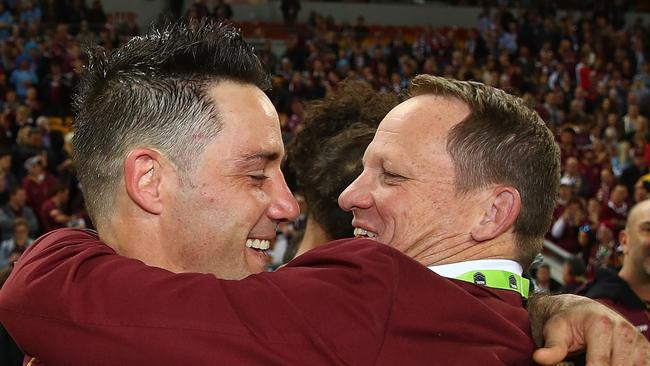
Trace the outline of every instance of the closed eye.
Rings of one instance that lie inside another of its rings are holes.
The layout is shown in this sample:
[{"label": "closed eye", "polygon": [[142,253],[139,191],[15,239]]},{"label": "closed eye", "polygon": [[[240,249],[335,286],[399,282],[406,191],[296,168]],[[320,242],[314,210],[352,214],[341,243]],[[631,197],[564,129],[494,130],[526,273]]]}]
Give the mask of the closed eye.
[{"label": "closed eye", "polygon": [[403,176],[389,171],[384,171],[382,174],[384,182],[387,184],[391,185],[396,184],[405,180],[407,178]]},{"label": "closed eye", "polygon": [[268,176],[262,174],[260,175],[250,175],[249,177],[254,180],[257,181],[263,181],[269,178]]}]

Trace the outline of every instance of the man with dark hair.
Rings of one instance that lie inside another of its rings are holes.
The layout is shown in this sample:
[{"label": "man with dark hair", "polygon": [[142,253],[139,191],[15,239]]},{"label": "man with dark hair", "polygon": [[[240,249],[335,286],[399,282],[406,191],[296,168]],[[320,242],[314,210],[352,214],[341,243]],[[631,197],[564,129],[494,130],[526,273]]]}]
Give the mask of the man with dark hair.
[{"label": "man with dark hair", "polygon": [[[100,47],[91,53],[88,70],[77,98],[78,113],[75,120],[74,156],[88,211],[102,239],[121,254],[139,259],[148,264],[180,272],[191,271],[211,273],[226,279],[238,279],[263,270],[267,258],[260,253],[274,234],[275,221],[292,217],[297,211],[294,199],[284,184],[279,168],[283,147],[275,135],[277,116],[271,104],[261,91],[269,87],[268,77],[259,61],[234,28],[207,25],[175,28],[132,39],[120,51],[107,55]],[[140,236],[151,236],[153,230],[159,238],[148,245],[142,245]],[[125,222],[138,223],[140,230],[134,232]],[[163,203],[174,207],[160,214]],[[225,192],[223,186],[237,187],[233,192]],[[160,222],[150,222],[149,215],[160,218]],[[243,142],[237,146],[229,145],[234,141]],[[168,217],[168,212],[174,213],[178,218]],[[224,212],[228,212],[229,220],[225,220]]]},{"label": "man with dark hair", "polygon": [[[503,307],[497,298],[481,299],[467,294],[472,285],[445,279],[388,246],[364,239],[341,240],[306,253],[275,273],[250,274],[262,271],[267,259],[264,253],[279,221],[296,218],[298,210],[279,169],[283,151],[277,114],[263,91],[267,75],[239,33],[227,26],[196,24],[176,27],[133,39],[110,56],[96,50],[80,93],[75,139],[75,155],[82,184],[99,236],[80,230],[64,229],[47,234],[24,255],[0,295],[0,319],[26,352],[47,364],[230,364],[299,365],[429,364],[433,361],[493,364],[530,364],[533,348],[524,309],[512,310],[513,319],[506,319],[489,305]],[[566,304],[549,299],[537,314],[545,321],[553,309],[558,314],[550,320],[561,333],[546,332],[549,347],[537,359],[549,364],[560,360],[567,348],[575,350],[581,340],[588,340],[590,357],[601,357],[607,362],[628,361],[633,354],[645,361],[648,350],[634,338],[622,343],[611,338],[612,332],[632,327],[607,311],[585,312],[598,306],[580,299],[578,310],[565,311]],[[466,213],[471,222],[480,209],[487,212],[477,239],[512,229],[490,223],[511,223],[519,209],[516,188],[499,186],[491,207],[484,203]],[[382,173],[381,189],[401,190],[396,183],[407,177]],[[420,260],[407,223],[404,241],[411,249],[404,252]],[[448,220],[448,212],[407,210],[402,215],[432,214]],[[368,178],[368,152],[361,180]],[[512,286],[522,289],[522,281],[513,276]],[[400,250],[399,240],[385,242]],[[472,325],[470,333],[460,324]],[[518,298],[517,291],[504,295]],[[413,165],[405,158],[401,164]]]}]

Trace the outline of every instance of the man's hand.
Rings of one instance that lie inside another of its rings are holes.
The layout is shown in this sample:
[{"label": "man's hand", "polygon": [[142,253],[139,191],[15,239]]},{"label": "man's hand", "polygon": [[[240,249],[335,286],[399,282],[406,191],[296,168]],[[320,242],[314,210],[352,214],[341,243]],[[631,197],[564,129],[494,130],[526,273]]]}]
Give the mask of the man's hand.
[{"label": "man's hand", "polygon": [[593,300],[574,295],[557,295],[532,298],[529,304],[529,310],[533,335],[537,344],[544,347],[535,351],[533,357],[536,362],[543,365],[554,365],[562,361],[568,353],[582,350],[586,347],[586,361],[588,366],[621,365],[639,366],[650,365],[650,344],[638,330],[618,313]]}]

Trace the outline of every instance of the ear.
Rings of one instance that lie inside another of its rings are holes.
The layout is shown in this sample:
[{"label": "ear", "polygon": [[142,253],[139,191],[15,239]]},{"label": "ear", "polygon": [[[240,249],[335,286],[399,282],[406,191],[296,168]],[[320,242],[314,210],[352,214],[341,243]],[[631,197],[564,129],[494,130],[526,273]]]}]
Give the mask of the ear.
[{"label": "ear", "polygon": [[494,239],[509,230],[514,224],[519,214],[521,207],[521,198],[517,189],[507,186],[499,186],[490,191],[485,205],[485,209],[480,220],[472,229],[470,233],[473,239],[479,242],[482,242]]},{"label": "ear", "polygon": [[146,212],[157,215],[162,212],[161,192],[162,174],[161,160],[164,159],[159,152],[151,149],[143,148],[132,150],[127,156],[124,166],[124,173],[125,185],[127,193],[133,202]]}]

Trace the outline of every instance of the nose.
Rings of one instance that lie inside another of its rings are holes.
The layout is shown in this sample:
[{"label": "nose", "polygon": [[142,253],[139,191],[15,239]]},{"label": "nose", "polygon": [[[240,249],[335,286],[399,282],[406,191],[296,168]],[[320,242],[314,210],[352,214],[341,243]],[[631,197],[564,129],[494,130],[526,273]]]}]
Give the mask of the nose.
[{"label": "nose", "polygon": [[280,177],[274,184],[272,191],[272,200],[267,211],[269,218],[278,221],[293,221],[300,215],[300,209],[297,201],[289,189],[281,173],[279,173]]},{"label": "nose", "polygon": [[370,188],[367,181],[365,172],[363,172],[355,181],[342,192],[338,199],[339,206],[346,211],[350,211],[354,209],[366,209],[372,207],[372,197]]}]

